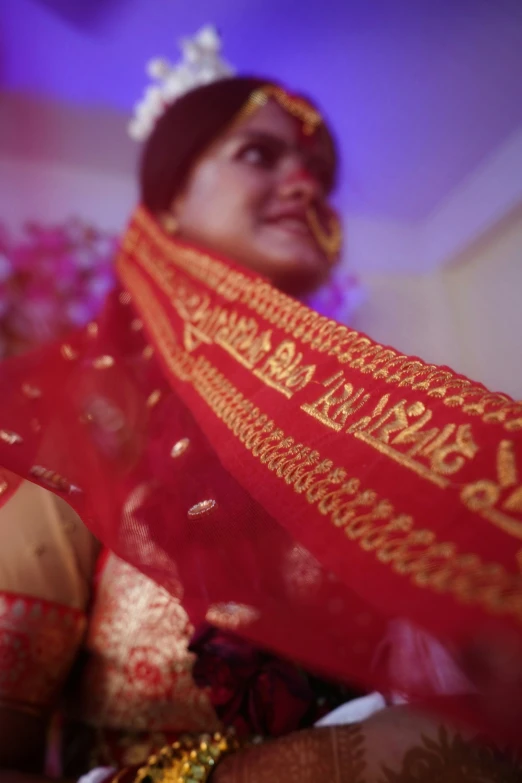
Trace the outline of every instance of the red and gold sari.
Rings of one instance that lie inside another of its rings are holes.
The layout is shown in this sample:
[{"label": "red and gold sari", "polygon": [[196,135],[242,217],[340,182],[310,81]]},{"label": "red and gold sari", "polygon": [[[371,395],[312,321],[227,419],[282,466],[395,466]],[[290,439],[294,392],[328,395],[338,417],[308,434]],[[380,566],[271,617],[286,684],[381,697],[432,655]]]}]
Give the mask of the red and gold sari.
[{"label": "red and gold sari", "polygon": [[117,264],[122,288],[111,296],[100,319],[58,346],[6,363],[1,367],[0,464],[5,467],[4,498],[8,498],[21,476],[61,494],[105,545],[171,592],[182,590],[182,603],[194,625],[206,622],[225,628],[331,678],[402,695],[488,727],[488,716],[462,678],[439,672],[424,643],[407,644],[404,638],[431,639],[442,655],[455,660],[477,632],[522,635],[522,489],[518,472],[522,458],[522,405],[442,368],[405,356],[308,309],[243,268],[167,238],[144,210],[138,209],[125,236]]}]

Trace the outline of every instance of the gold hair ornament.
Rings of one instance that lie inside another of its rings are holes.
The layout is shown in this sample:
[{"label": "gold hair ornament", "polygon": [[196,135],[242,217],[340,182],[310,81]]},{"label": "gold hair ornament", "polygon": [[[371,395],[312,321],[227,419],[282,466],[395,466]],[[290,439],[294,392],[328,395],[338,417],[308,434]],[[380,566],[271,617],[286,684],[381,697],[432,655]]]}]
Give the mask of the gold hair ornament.
[{"label": "gold hair ornament", "polygon": [[269,99],[274,99],[283,109],[301,122],[303,127],[303,134],[312,136],[323,122],[322,115],[304,99],[300,97],[291,95],[282,88],[277,86],[268,84],[254,90],[249,97],[237,116],[237,121],[241,121],[252,115],[261,108],[268,103]]}]

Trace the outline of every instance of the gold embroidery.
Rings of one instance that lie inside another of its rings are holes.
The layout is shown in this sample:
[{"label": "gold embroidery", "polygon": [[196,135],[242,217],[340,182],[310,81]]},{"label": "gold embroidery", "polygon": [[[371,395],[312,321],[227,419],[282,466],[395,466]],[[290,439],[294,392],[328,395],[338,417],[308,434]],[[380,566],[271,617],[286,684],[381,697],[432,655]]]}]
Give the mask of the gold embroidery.
[{"label": "gold embroidery", "polygon": [[188,448],[190,444],[190,440],[186,437],[177,441],[172,448],[170,453],[171,457],[176,458],[180,457],[185,453]]},{"label": "gold embroidery", "polygon": [[[366,414],[347,428],[347,432],[430,481],[442,487],[448,486],[448,480],[444,477],[454,474],[464,466],[466,461],[473,458],[478,449],[473,440],[470,425],[447,425],[441,429],[437,427],[423,429],[433,415],[421,401],[409,402],[403,400],[389,406],[390,394],[382,396],[371,414]],[[312,403],[302,403],[301,409],[325,425],[339,432],[345,427],[349,418],[366,406],[371,397],[362,387],[356,390],[351,383],[346,382],[343,372],[339,372],[322,383],[328,390]],[[419,460],[424,458],[430,464],[424,465]],[[405,453],[400,447],[408,446]]]},{"label": "gold embroidery", "polygon": [[[178,313],[184,321],[184,346],[191,353],[201,345],[214,343],[219,345],[241,364],[248,369],[252,369],[271,351],[271,329],[261,332],[255,319],[240,317],[236,311],[228,311],[223,308],[211,308],[208,298],[202,298],[183,287],[175,287],[171,275],[166,279],[158,273],[157,264],[148,265],[148,270],[160,285],[164,284]],[[302,365],[303,353],[296,351],[295,342],[286,340],[282,342],[266,360],[264,365],[253,371],[259,379],[289,398],[306,386],[313,377],[316,365]]]},{"label": "gold embroidery", "polygon": [[[126,291],[122,291],[119,295],[119,301],[123,306],[127,306],[131,304],[132,299],[130,294]],[[125,249],[130,250],[132,249],[131,244],[128,242],[129,236],[127,233]]]},{"label": "gold embroidery", "polygon": [[23,438],[18,434],[12,431],[8,430],[0,429],[0,440],[8,444],[8,445],[12,445],[19,444],[23,442]]},{"label": "gold embroidery", "polygon": [[28,383],[24,383],[22,386],[22,392],[27,398],[32,399],[36,399],[41,398],[42,394],[41,390],[37,387]]},{"label": "gold embroidery", "polygon": [[155,407],[160,400],[162,395],[161,391],[156,389],[148,396],[146,403],[149,408]]},{"label": "gold embroidery", "polygon": [[[210,309],[206,300],[201,304],[197,298],[195,302],[193,297],[182,289],[175,294],[170,285],[169,287],[173,304],[184,322],[184,342],[185,348],[189,351],[193,351],[202,343],[211,345],[214,326],[212,319],[216,317],[216,312]],[[220,316],[218,311],[217,320]]]},{"label": "gold embroidery", "polygon": [[296,544],[291,548],[286,557],[284,576],[289,595],[310,596],[318,591],[323,581],[323,570],[321,565],[317,559],[306,549],[302,545]]},{"label": "gold embroidery", "polygon": [[184,286],[175,285],[171,275],[162,275],[153,259],[148,259],[147,268],[151,275],[160,285],[164,285],[178,313],[184,322],[184,345],[189,352],[196,350],[200,345],[214,343],[220,346],[247,369],[251,369],[262,360],[271,349],[271,329],[260,333],[255,319],[242,317],[234,310],[228,311],[220,307],[211,307],[209,298],[200,296]]},{"label": "gold embroidery", "polygon": [[[175,265],[189,275],[223,296],[229,301],[239,301],[273,325],[284,330],[289,336],[301,340],[320,352],[337,358],[339,362],[377,378],[385,378],[390,384],[424,391],[428,396],[443,400],[444,405],[460,407],[463,412],[480,417],[484,422],[501,423],[508,432],[522,429],[522,404],[511,400],[504,395],[489,393],[482,387],[443,369],[401,355],[392,349],[380,346],[348,327],[336,325],[262,281],[251,278],[204,253],[190,248],[178,246],[165,236],[143,209],[134,216],[136,224],[145,229],[153,246],[159,247],[168,261],[163,272]],[[119,262],[124,262],[125,246]],[[143,258],[147,256],[146,248],[143,248]],[[155,277],[162,274],[157,269]]]},{"label": "gold embroidery", "polygon": [[254,370],[254,374],[265,383],[289,398],[293,396],[294,392],[299,391],[305,387],[312,379],[315,371],[315,365],[302,365],[303,354],[296,350],[295,342],[284,340],[277,348],[261,368]]},{"label": "gold embroidery", "polygon": [[512,441],[502,440],[499,445],[497,456],[497,470],[499,485],[503,488],[508,488],[518,484],[519,481],[513,445]]},{"label": "gold embroidery", "polygon": [[69,360],[74,360],[78,357],[78,353],[70,344],[66,343],[61,346],[61,354],[64,359]]},{"label": "gold embroidery", "polygon": [[[469,425],[446,425],[441,431],[436,427],[422,433],[421,429],[431,418],[431,414],[420,401],[412,403],[403,400],[389,408],[374,422],[368,416],[348,429],[354,436],[413,471],[441,487],[448,487],[449,481],[444,477],[454,474],[465,465],[466,459],[471,460],[479,449],[474,442]],[[414,446],[405,453],[393,448],[413,441]],[[426,458],[430,466],[423,465],[418,459]],[[414,423],[410,423],[411,418],[418,420]]]},{"label": "gold embroidery", "polygon": [[67,479],[54,471],[38,465],[30,467],[29,474],[35,478],[44,485],[53,489],[66,493],[81,492],[80,488],[73,484]]},{"label": "gold embroidery", "polygon": [[207,622],[220,628],[224,628],[230,630],[236,630],[255,621],[259,616],[259,612],[252,607],[246,605],[230,602],[210,606],[206,614],[206,618]]},{"label": "gold embroidery", "polygon": [[90,654],[82,678],[80,703],[84,712],[82,717],[92,725],[122,730],[175,731],[194,732],[219,729],[219,723],[206,692],[197,687],[192,677],[194,655],[187,650],[193,630],[182,604],[179,583],[177,594],[172,584],[172,595],[126,563],[110,555],[103,569],[91,616],[86,646]]},{"label": "gold embroidery", "polygon": [[195,504],[188,510],[187,515],[190,519],[198,519],[208,515],[211,512],[217,507],[217,502],[213,499],[206,499]]},{"label": "gold embroidery", "polygon": [[[344,374],[340,372],[323,382],[323,386],[330,389],[313,403],[301,405],[301,409],[308,413],[325,425],[337,431],[343,429],[349,416],[357,412],[370,398],[363,388],[355,390],[352,384],[345,382]],[[341,395],[336,394],[342,388]],[[332,406],[334,410],[330,412]]]},{"label": "gold embroidery", "polygon": [[[467,603],[476,603],[493,613],[511,614],[522,621],[522,581],[518,575],[507,572],[500,564],[483,562],[477,555],[459,554],[455,543],[438,541],[434,532],[423,529],[415,529],[412,517],[396,512],[390,502],[369,489],[360,491],[358,478],[348,477],[345,470],[328,460],[321,460],[320,454],[286,436],[271,419],[256,408],[203,356],[196,357],[183,351],[169,321],[142,275],[136,269],[125,269],[125,280],[139,306],[146,316],[155,339],[171,371],[178,379],[189,382],[207,404],[256,458],[299,493],[306,492],[305,498],[322,514],[328,515],[334,525],[344,528],[347,536],[358,543],[363,550],[374,553],[381,562],[386,563],[397,573],[408,577],[418,586],[451,593],[455,598]],[[470,448],[465,437],[460,436],[465,448]],[[418,405],[413,412],[422,415],[422,409]],[[446,452],[440,458],[444,461]]]},{"label": "gold embroidery", "polygon": [[463,487],[461,491],[461,499],[468,509],[476,512],[501,529],[513,536],[522,539],[522,523],[508,514],[522,514],[522,487],[519,483],[519,476],[515,459],[515,454],[512,441],[502,440],[498,445],[496,467],[497,477],[496,481],[485,479],[474,482]]},{"label": "gold embroidery", "polygon": [[215,336],[215,342],[223,348],[246,368],[251,369],[262,360],[271,349],[271,329],[259,334],[259,329],[255,320],[242,317],[237,318],[237,314],[232,313],[228,324],[220,327]]},{"label": "gold embroidery", "polygon": [[102,355],[102,356],[95,358],[92,362],[94,369],[106,369],[112,367],[114,364],[114,358],[109,355]]},{"label": "gold embroidery", "polygon": [[58,694],[77,653],[86,623],[86,618],[80,611],[37,599],[0,592],[0,700],[11,703],[18,709],[24,706],[28,709],[39,710],[47,709]]}]

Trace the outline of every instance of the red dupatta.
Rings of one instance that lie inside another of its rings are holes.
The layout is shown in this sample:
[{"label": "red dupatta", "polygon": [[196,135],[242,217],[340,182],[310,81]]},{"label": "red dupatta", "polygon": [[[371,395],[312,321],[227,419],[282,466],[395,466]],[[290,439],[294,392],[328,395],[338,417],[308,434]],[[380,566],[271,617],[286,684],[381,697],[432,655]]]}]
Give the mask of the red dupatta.
[{"label": "red dupatta", "polygon": [[[522,464],[522,405],[442,368],[405,356],[308,309],[248,271],[166,237],[142,207],[129,225],[117,262],[122,289],[111,296],[101,318],[62,344],[1,365],[0,462],[7,470],[4,497],[16,484],[13,474],[36,481],[65,496],[102,542],[168,588],[182,584],[184,605],[195,624],[203,619],[231,629],[330,677],[403,694],[488,726],[488,716],[457,674],[438,673],[432,657],[456,656],[475,634],[508,631],[522,637],[522,488],[517,470]],[[433,644],[417,633],[417,643],[403,647],[404,629],[430,634]]]}]

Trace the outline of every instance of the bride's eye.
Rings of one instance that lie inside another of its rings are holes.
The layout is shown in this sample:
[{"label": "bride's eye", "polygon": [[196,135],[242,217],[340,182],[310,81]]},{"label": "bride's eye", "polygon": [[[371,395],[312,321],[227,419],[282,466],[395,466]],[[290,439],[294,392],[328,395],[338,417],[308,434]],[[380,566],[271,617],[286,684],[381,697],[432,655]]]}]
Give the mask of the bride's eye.
[{"label": "bride's eye", "polygon": [[238,159],[251,165],[269,169],[273,168],[276,164],[279,158],[279,151],[269,144],[261,142],[251,142],[246,144],[239,150]]}]

